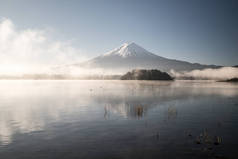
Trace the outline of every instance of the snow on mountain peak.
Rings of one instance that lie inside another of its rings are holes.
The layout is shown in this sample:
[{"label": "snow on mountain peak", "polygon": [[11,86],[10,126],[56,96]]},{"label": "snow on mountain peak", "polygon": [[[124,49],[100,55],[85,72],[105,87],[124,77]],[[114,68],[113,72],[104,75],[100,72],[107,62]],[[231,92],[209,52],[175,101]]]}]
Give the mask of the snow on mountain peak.
[{"label": "snow on mountain peak", "polygon": [[115,49],[103,55],[103,56],[107,56],[114,55],[120,56],[124,58],[134,56],[141,57],[151,55],[151,53],[146,50],[138,45],[132,42],[133,43],[125,43],[118,48]]}]

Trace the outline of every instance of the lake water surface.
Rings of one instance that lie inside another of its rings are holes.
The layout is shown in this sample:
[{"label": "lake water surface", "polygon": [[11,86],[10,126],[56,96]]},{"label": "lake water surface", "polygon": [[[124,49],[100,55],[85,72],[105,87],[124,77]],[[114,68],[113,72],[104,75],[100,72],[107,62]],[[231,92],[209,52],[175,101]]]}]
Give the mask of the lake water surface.
[{"label": "lake water surface", "polygon": [[88,159],[98,158],[107,159],[121,158],[125,159],[156,158],[186,159],[197,158],[238,158],[238,153],[237,149],[238,143],[238,84],[208,81],[180,81],[168,82],[146,81],[102,81],[56,81],[18,80],[6,81],[2,80],[0,83],[0,158],[7,159]]}]

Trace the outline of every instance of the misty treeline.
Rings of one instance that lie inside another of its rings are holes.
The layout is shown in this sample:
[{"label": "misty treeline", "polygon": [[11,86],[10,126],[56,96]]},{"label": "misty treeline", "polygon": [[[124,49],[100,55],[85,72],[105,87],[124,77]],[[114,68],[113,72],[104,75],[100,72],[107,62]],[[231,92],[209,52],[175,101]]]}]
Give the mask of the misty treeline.
[{"label": "misty treeline", "polygon": [[120,79],[121,76],[119,75],[84,75],[82,76],[78,75],[74,75],[56,74],[26,74],[22,75],[4,75],[0,75],[0,79],[7,79],[16,80],[20,79],[39,80],[107,80],[116,79]]},{"label": "misty treeline", "polygon": [[117,80],[121,79],[126,80],[131,80],[135,79],[142,80],[169,80],[173,79],[180,80],[224,80],[222,81],[229,80],[234,78],[238,78],[238,68],[236,67],[220,67],[222,68],[213,69],[209,69],[197,70],[189,71],[177,72],[172,70],[169,72],[162,72],[159,70],[154,69],[150,70],[140,69],[135,69],[131,71],[124,74],[113,74],[109,74],[91,73],[87,75],[83,74],[46,74],[33,74],[11,75],[0,75],[0,79],[13,79],[11,80],[18,79],[30,79],[39,80],[43,79],[54,80]]}]

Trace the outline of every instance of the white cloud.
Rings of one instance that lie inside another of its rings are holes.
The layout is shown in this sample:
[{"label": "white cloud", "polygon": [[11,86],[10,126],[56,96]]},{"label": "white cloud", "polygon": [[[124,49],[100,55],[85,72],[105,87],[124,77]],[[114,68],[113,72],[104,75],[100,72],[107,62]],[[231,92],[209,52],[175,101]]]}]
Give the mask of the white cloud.
[{"label": "white cloud", "polygon": [[32,29],[18,30],[10,19],[3,18],[0,22],[0,74],[11,74],[34,73],[41,73],[50,71],[50,67],[57,65],[66,64],[77,62],[85,59],[80,53],[79,49],[73,47],[69,42],[57,41],[52,39],[47,31],[43,29]]},{"label": "white cloud", "polygon": [[192,78],[195,79],[201,79],[218,80],[223,80],[227,79],[236,78],[238,77],[238,68],[232,67],[223,67],[216,69],[212,69],[196,70],[185,72],[179,72],[171,71],[171,74],[177,78],[180,79]]}]

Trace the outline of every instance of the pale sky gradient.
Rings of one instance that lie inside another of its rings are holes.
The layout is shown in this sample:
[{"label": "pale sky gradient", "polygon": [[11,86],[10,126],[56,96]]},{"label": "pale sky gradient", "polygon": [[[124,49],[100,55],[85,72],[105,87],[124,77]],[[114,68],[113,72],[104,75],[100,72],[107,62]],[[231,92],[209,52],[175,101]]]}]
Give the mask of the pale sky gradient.
[{"label": "pale sky gradient", "polygon": [[[19,32],[23,32],[27,30],[36,30],[46,32],[43,36],[48,42],[49,38],[53,46],[56,43],[60,43],[59,49],[63,45],[67,45],[68,49],[67,55],[71,54],[68,61],[63,61],[66,63],[78,56],[78,61],[96,56],[111,50],[125,42],[134,42],[148,50],[158,55],[174,59],[185,60],[191,62],[197,62],[205,64],[230,65],[238,65],[238,2],[234,0],[136,0],[63,0],[0,0],[0,15],[1,19],[9,19],[15,27],[15,31]],[[38,50],[39,57],[45,55]],[[50,56],[50,60],[54,60],[54,55]],[[47,50],[50,46],[44,46]],[[71,48],[73,53],[69,53]]]}]

